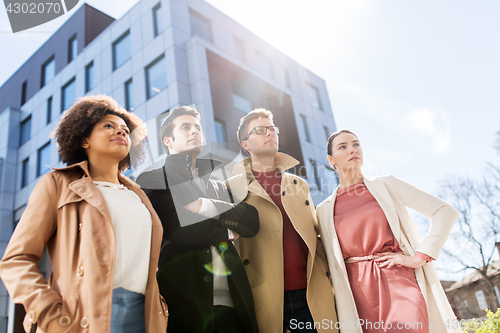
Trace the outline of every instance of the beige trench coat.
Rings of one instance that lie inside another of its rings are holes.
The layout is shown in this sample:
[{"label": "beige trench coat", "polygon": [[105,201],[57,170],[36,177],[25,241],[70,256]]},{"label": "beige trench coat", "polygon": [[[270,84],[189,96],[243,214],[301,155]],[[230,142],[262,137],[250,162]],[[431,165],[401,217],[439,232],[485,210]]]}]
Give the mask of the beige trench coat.
[{"label": "beige trench coat", "polygon": [[[260,230],[256,237],[243,239],[239,238],[237,243],[250,283],[254,297],[257,320],[260,333],[279,333],[283,331],[284,296],[282,214],[271,198],[255,178],[251,170],[251,158],[239,162],[234,168],[232,173],[236,175],[227,182],[236,200],[241,200],[255,207],[259,211]],[[296,230],[303,239],[309,250],[307,262],[307,299],[314,321],[318,323],[319,332],[337,332],[335,325],[337,318],[335,310],[334,295],[329,279],[328,267],[322,246],[317,234],[317,223],[314,206],[310,196],[307,183],[299,177],[284,171],[298,164],[297,160],[285,154],[278,153],[275,158],[278,168],[283,174],[281,186],[283,206]]]},{"label": "beige trench coat", "polygon": [[[408,255],[413,256],[418,251],[437,259],[442,248],[459,214],[454,208],[444,201],[391,175],[374,178],[364,177],[364,182],[370,192],[379,204],[384,212],[390,227],[403,252]],[[317,214],[324,246],[326,252],[331,273],[331,279],[335,290],[339,321],[343,326],[342,333],[362,332],[360,326],[350,324],[358,322],[357,310],[349,284],[342,253],[334,226],[334,209],[337,190],[317,207]],[[415,269],[417,280],[426,302],[430,321],[430,331],[434,333],[443,332],[454,333],[462,332],[444,292],[432,263],[427,263],[423,267]],[[406,208],[407,206],[432,219],[430,228],[426,236],[422,240]]]},{"label": "beige trench coat", "polygon": [[[110,215],[104,198],[89,176],[87,161],[48,173],[43,176],[33,190],[27,207],[11,238],[0,265],[0,275],[14,302],[23,304],[27,313],[24,322],[25,330],[29,332],[32,324],[38,323],[37,332],[89,332],[101,333],[110,331],[114,266],[115,262],[115,237]],[[163,230],[159,219],[143,191],[133,182],[125,177],[119,176],[120,182],[138,195],[152,215],[152,232],[149,271],[145,300],[146,332],[165,332],[168,313],[165,302],[161,300],[156,280],[156,272]],[[48,283],[39,271],[38,264],[42,257],[46,245],[53,270]]]}]

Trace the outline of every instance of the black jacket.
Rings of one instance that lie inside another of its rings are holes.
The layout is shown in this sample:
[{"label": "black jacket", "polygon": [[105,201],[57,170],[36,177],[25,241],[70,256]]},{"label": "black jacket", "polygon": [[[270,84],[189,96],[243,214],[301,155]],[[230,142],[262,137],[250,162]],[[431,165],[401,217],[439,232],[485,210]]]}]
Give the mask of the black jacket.
[{"label": "black jacket", "polygon": [[[258,332],[252,293],[242,262],[232,242],[228,240],[227,228],[233,230],[243,237],[254,237],[259,229],[258,212],[254,207],[242,202],[236,205],[230,203],[230,194],[223,183],[209,179],[214,168],[222,162],[209,159],[197,159],[196,164],[200,177],[205,180],[206,194],[201,192],[199,188],[192,182],[193,178],[191,171],[191,153],[168,155],[164,167],[144,172],[137,178],[137,182],[146,193],[160,218],[164,229],[163,241],[159,263],[159,270],[157,276],[160,292],[167,302],[169,309],[169,319],[167,332],[178,332],[201,333],[213,331],[213,273],[209,270],[212,260],[211,245],[219,249],[229,271],[228,282],[233,303],[239,319],[246,332],[251,333]],[[221,214],[214,218],[207,218],[187,210],[182,207],[196,200],[200,197],[212,199]]]}]

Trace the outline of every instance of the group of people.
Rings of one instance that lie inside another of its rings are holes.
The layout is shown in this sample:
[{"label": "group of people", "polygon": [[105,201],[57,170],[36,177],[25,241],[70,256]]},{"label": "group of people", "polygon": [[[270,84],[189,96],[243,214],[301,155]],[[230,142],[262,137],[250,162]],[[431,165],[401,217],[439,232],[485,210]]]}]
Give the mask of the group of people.
[{"label": "group of people", "polygon": [[[455,318],[431,262],[436,259],[458,216],[457,211],[444,201],[392,176],[369,178],[362,175],[363,153],[360,141],[352,131],[342,130],[333,133],[326,144],[327,160],[339,176],[340,184],[330,197],[315,208],[306,180],[286,171],[300,163],[296,159],[278,151],[280,130],[275,125],[271,111],[257,108],[241,118],[237,132],[238,144],[250,156],[235,165],[232,178],[218,181],[211,174],[220,167],[221,161],[199,158],[204,143],[200,115],[193,107],[183,106],[172,110],[160,127],[159,137],[167,155],[162,167],[142,172],[134,182],[121,174],[144,157],[146,132],[139,118],[123,109],[108,96],[83,97],[66,112],[54,132],[62,162],[68,166],[45,174],[36,185],[0,263],[0,275],[14,302],[23,304],[26,311],[24,327],[27,332],[107,332],[118,333],[167,332],[211,333],[362,332],[462,332],[449,323]],[[432,219],[428,233],[421,239],[405,207],[410,207]],[[46,281],[38,266],[46,248],[52,267],[50,279]]]}]

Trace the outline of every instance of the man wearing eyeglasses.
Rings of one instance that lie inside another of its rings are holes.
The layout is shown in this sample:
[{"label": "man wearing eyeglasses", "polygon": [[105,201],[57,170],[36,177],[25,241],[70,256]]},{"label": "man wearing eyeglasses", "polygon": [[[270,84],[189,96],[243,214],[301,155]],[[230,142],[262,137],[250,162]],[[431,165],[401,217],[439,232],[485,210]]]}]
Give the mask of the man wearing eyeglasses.
[{"label": "man wearing eyeglasses", "polygon": [[253,238],[238,240],[240,255],[246,270],[254,298],[258,325],[260,333],[293,332],[335,332],[337,320],[334,302],[334,295],[329,279],[328,266],[320,239],[314,207],[306,181],[295,175],[284,172],[299,163],[295,158],[278,152],[279,142],[279,129],[274,125],[272,112],[264,109],[255,109],[241,119],[237,134],[240,145],[251,156],[236,165],[233,170],[234,177],[229,180],[228,184],[234,196],[258,209],[260,221],[260,232]]}]

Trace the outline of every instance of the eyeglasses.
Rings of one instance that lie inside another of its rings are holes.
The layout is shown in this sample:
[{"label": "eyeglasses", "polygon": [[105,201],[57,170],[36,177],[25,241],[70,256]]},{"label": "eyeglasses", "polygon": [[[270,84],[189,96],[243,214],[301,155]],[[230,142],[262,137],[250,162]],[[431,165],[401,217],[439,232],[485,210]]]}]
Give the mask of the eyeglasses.
[{"label": "eyeglasses", "polygon": [[258,135],[264,135],[266,134],[268,129],[270,130],[272,134],[280,135],[279,134],[279,128],[275,126],[256,126],[251,130],[243,141],[246,141],[253,131]]}]

